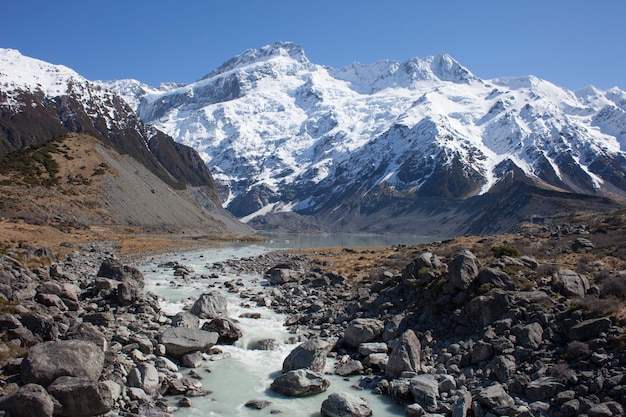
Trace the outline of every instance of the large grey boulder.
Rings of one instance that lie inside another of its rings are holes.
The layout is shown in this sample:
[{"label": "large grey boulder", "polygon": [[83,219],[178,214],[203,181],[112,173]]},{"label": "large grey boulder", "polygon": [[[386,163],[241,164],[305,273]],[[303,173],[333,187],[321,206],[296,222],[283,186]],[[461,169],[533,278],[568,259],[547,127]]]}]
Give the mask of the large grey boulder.
[{"label": "large grey boulder", "polygon": [[321,372],[324,370],[326,363],[326,359],[333,347],[333,344],[321,339],[312,339],[302,343],[292,350],[283,362],[282,371],[283,373],[298,369],[310,369],[317,372]]},{"label": "large grey boulder", "polygon": [[344,392],[335,392],[337,393],[330,394],[328,398],[322,402],[321,411],[322,416],[327,417],[367,417],[372,415],[372,411],[367,400],[356,395]]},{"label": "large grey boulder", "polygon": [[533,349],[537,349],[541,344],[543,340],[543,328],[539,323],[535,322],[522,327],[515,329],[515,333],[517,340],[517,344],[525,348]]},{"label": "large grey boulder", "polygon": [[278,285],[286,283],[291,282],[299,281],[301,276],[300,273],[286,266],[278,266],[270,269],[267,273],[269,278],[269,282],[273,285]]},{"label": "large grey boulder", "polygon": [[397,378],[405,371],[416,372],[419,368],[421,357],[421,345],[418,338],[412,330],[408,330],[403,333],[388,359],[385,370],[386,377]]},{"label": "large grey boulder", "polygon": [[516,369],[516,364],[515,357],[511,355],[499,355],[490,363],[490,368],[497,378],[501,383],[507,383],[511,380],[515,373]]},{"label": "large grey boulder", "polygon": [[102,277],[119,281],[125,281],[140,289],[143,289],[145,285],[145,281],[142,273],[136,268],[124,265],[119,261],[113,258],[107,258],[102,263],[97,274],[97,277]]},{"label": "large grey boulder", "polygon": [[243,336],[243,332],[235,320],[224,317],[213,319],[202,326],[202,330],[218,333],[219,337],[218,340],[218,344],[233,344]]},{"label": "large grey boulder", "polygon": [[14,417],[52,417],[54,412],[54,401],[42,386],[35,384],[27,384],[16,391],[6,396],[0,397],[0,411],[3,411],[7,416]]},{"label": "large grey boulder", "polygon": [[202,294],[194,303],[190,311],[199,318],[212,319],[227,316],[227,299],[220,291],[213,291],[206,294]]},{"label": "large grey boulder", "polygon": [[297,369],[288,372],[275,379],[270,386],[271,390],[289,397],[299,397],[317,394],[326,390],[331,382],[320,373],[307,369]]},{"label": "large grey boulder", "polygon": [[377,338],[382,335],[384,328],[384,324],[381,320],[364,318],[354,320],[349,323],[344,333],[344,340],[349,345],[356,348],[362,343],[373,341]]},{"label": "large grey boulder", "polygon": [[438,383],[434,376],[430,374],[421,374],[410,379],[410,389],[414,397],[416,403],[420,404],[426,411],[435,411],[437,408],[437,400],[439,396]]},{"label": "large grey boulder", "polygon": [[56,379],[48,388],[48,392],[60,403],[61,407],[55,411],[55,416],[80,417],[89,417],[106,413],[112,409],[114,405],[113,397],[108,385],[94,381],[88,378],[64,376]]},{"label": "large grey boulder", "polygon": [[59,377],[66,376],[85,377],[95,381],[100,377],[103,369],[105,356],[103,350],[93,342],[81,340],[61,340],[41,343],[31,347],[21,364],[20,377],[25,384],[34,383],[47,386]]},{"label": "large grey boulder", "polygon": [[180,358],[183,354],[195,351],[208,352],[209,349],[216,344],[219,336],[217,333],[204,331],[204,330],[181,327],[171,327],[164,330],[159,338],[159,342],[165,346],[167,355]]},{"label": "large grey boulder", "polygon": [[554,289],[567,297],[574,298],[583,297],[590,288],[590,284],[587,278],[583,275],[579,275],[575,272],[571,270],[559,270],[552,275]]},{"label": "large grey boulder", "polygon": [[200,326],[200,322],[199,318],[195,315],[187,311],[183,311],[176,314],[171,320],[171,325],[174,327],[184,327],[198,329]]},{"label": "large grey boulder", "polygon": [[452,285],[457,288],[463,290],[467,290],[477,278],[479,271],[477,258],[471,251],[464,249],[448,264],[449,279]]},{"label": "large grey boulder", "polygon": [[131,369],[127,377],[127,385],[130,387],[134,387],[143,389],[149,395],[156,393],[160,386],[159,378],[159,374],[155,366],[146,362],[137,364],[133,369]]}]

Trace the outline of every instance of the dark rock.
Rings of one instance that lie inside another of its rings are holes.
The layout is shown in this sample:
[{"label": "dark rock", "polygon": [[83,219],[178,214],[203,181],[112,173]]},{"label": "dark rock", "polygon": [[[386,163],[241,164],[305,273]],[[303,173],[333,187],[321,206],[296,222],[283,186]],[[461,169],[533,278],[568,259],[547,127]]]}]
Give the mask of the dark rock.
[{"label": "dark rock", "polygon": [[208,322],[204,323],[202,330],[218,333],[219,337],[218,340],[218,344],[233,344],[242,337],[243,333],[240,327],[233,319],[223,317],[219,318],[215,318]]},{"label": "dark rock", "polygon": [[502,288],[506,290],[514,290],[515,286],[508,274],[503,271],[499,269],[487,267],[480,271],[477,278],[480,284],[489,284],[493,286],[493,287]]},{"label": "dark rock", "polygon": [[468,250],[463,249],[448,265],[449,280],[454,287],[463,290],[467,290],[476,279],[479,272],[477,259],[473,253]]},{"label": "dark rock", "polygon": [[412,330],[408,330],[402,334],[402,335],[396,346],[392,351],[387,362],[385,370],[385,374],[390,377],[395,378],[399,377],[404,371],[409,371],[414,372],[418,370],[420,365],[421,345],[418,338]]},{"label": "dark rock", "polygon": [[253,350],[275,350],[279,348],[280,347],[280,343],[275,339],[263,339],[251,343],[248,347],[248,349]]},{"label": "dark rock", "polygon": [[290,282],[299,281],[301,277],[300,273],[292,269],[283,267],[273,267],[266,273],[269,277],[269,282],[273,285],[277,285],[284,284]]},{"label": "dark rock", "polygon": [[501,290],[491,291],[490,295],[480,296],[475,298],[470,301],[465,308],[465,310],[471,318],[483,326],[488,325],[501,318],[503,314],[509,310],[509,300],[506,294]]},{"label": "dark rock", "polygon": [[357,360],[349,359],[348,361],[339,363],[335,369],[335,374],[342,376],[345,376],[362,373],[364,369],[363,364]]},{"label": "dark rock", "polygon": [[136,365],[129,373],[127,379],[127,386],[132,387],[140,388],[149,395],[156,393],[160,386],[159,378],[159,374],[156,368],[151,363],[144,362]]},{"label": "dark rock", "polygon": [[15,393],[0,397],[0,411],[3,411],[7,417],[52,417],[54,410],[54,401],[42,386],[35,384],[28,384],[18,389]]},{"label": "dark rock", "polygon": [[602,333],[604,333],[608,331],[612,324],[611,320],[605,316],[600,318],[597,318],[586,320],[571,327],[568,333],[569,338],[573,340],[579,340],[584,341],[596,338]]},{"label": "dark rock", "polygon": [[434,376],[429,374],[421,374],[410,379],[410,388],[416,403],[420,404],[426,411],[433,411],[437,410],[437,400],[439,396],[438,383]]},{"label": "dark rock", "polygon": [[212,332],[208,332],[198,329],[193,329],[181,327],[172,328],[168,328],[160,335],[159,340],[165,346],[167,354],[176,357],[181,357],[183,354],[195,351],[208,352],[210,348],[216,344],[218,339],[219,334]]},{"label": "dark rock", "polygon": [[186,311],[183,311],[176,314],[171,320],[171,325],[174,327],[184,327],[196,329],[200,328],[200,322],[197,316]]},{"label": "dark rock", "polygon": [[559,270],[553,274],[553,286],[554,290],[559,292],[566,297],[578,297],[582,298],[591,287],[587,278],[581,275],[579,275],[575,272],[570,270]]},{"label": "dark rock", "polygon": [[275,379],[270,386],[271,390],[289,397],[299,397],[317,394],[326,390],[331,382],[320,373],[307,369],[295,369],[287,372]]},{"label": "dark rock", "polygon": [[503,385],[497,383],[487,387],[483,388],[479,390],[475,397],[481,404],[489,409],[505,409],[514,407],[515,403],[514,399],[506,392]]},{"label": "dark rock", "polygon": [[59,377],[64,376],[85,377],[95,381],[100,377],[104,364],[104,353],[102,349],[92,342],[80,340],[66,340],[62,341],[54,341],[41,343],[30,348],[27,355],[21,363],[21,379],[26,383],[35,383],[47,386]]},{"label": "dark rock", "polygon": [[48,392],[60,403],[61,408],[55,412],[55,416],[80,417],[89,417],[106,413],[112,409],[114,405],[112,395],[107,385],[99,383],[88,378],[64,376],[57,378],[48,388]]},{"label": "dark rock", "polygon": [[347,344],[356,348],[362,343],[373,341],[378,337],[381,336],[384,329],[384,324],[382,321],[375,319],[362,318],[360,319],[355,319],[349,323],[344,333],[344,339]]},{"label": "dark rock", "polygon": [[293,370],[307,368],[317,372],[321,372],[324,370],[327,357],[334,345],[321,339],[312,339],[302,343],[292,350],[288,356],[284,359],[282,370],[283,373]]},{"label": "dark rock", "polygon": [[266,400],[254,399],[256,400],[251,400],[245,403],[245,406],[249,408],[260,410],[272,405],[272,402]]},{"label": "dark rock", "polygon": [[565,389],[564,385],[557,379],[553,377],[541,377],[530,382],[527,386],[525,391],[528,398],[533,401],[538,401],[552,398],[559,392]]},{"label": "dark rock", "polygon": [[330,394],[328,398],[322,402],[321,411],[322,416],[327,417],[367,417],[372,415],[372,411],[367,400],[352,394],[344,392],[338,392],[336,393]]}]

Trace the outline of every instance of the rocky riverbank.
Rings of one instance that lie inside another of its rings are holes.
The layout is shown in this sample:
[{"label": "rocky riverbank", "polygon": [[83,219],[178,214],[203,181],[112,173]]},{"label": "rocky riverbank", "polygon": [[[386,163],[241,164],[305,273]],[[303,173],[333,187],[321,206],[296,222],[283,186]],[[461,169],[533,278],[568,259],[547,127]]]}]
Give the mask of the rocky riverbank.
[{"label": "rocky riverbank", "polygon": [[[405,415],[484,416],[619,416],[626,405],[626,331],[622,305],[626,298],[623,218],[606,217],[599,221],[528,230],[516,235],[461,238],[429,245],[283,252],[209,265],[215,277],[224,272],[260,272],[268,281],[263,292],[250,292],[234,280],[210,289],[211,276],[197,276],[181,262],[161,265],[177,279],[207,280],[207,291],[186,310],[170,318],[161,311],[156,296],[145,292],[142,273],[114,257],[111,247],[101,243],[79,248],[47,267],[30,267],[8,255],[0,255],[0,365],[0,413],[11,416],[167,415],[175,410],[167,397],[177,398],[179,407],[188,406],[195,396],[208,395],[195,368],[220,353],[215,345],[233,343],[241,336],[235,319],[227,316],[222,291],[238,293],[243,303],[263,305],[288,315],[286,324],[302,342],[293,349],[271,389],[291,397],[323,393],[329,383],[322,372],[327,356],[337,357],[336,375],[362,375],[357,391],[329,395],[322,403],[322,415],[370,415],[368,405],[360,398],[358,389],[373,390],[406,406]],[[254,348],[271,349],[279,341],[265,340]],[[267,407],[251,398],[250,408]],[[34,254],[46,250],[32,248]]]}]

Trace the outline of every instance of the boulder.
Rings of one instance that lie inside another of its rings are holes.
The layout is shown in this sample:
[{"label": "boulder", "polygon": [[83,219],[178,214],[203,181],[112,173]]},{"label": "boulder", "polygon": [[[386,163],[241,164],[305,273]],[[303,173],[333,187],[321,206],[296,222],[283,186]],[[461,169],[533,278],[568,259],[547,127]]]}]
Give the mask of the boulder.
[{"label": "boulder", "polygon": [[464,249],[448,264],[448,270],[450,283],[456,288],[463,290],[467,290],[477,278],[479,272],[478,265],[478,261],[474,254],[471,251]]},{"label": "boulder", "polygon": [[466,305],[465,310],[469,316],[471,318],[483,326],[488,325],[499,319],[503,314],[509,310],[509,300],[506,294],[500,290],[496,290],[485,296],[480,296],[473,299]]},{"label": "boulder", "polygon": [[297,369],[285,373],[274,380],[270,386],[271,390],[289,397],[299,397],[317,394],[326,390],[331,382],[320,373],[307,369]]},{"label": "boulder", "polygon": [[358,348],[358,351],[361,356],[367,356],[373,353],[388,353],[388,347],[386,343],[376,342],[370,342],[368,343],[361,343]]},{"label": "boulder", "polygon": [[504,410],[509,409],[515,406],[515,400],[509,395],[501,384],[497,383],[490,386],[480,389],[474,398],[482,405],[490,409],[496,410],[500,409]]},{"label": "boulder", "polygon": [[415,372],[419,369],[421,350],[421,345],[415,333],[411,330],[407,330],[402,335],[399,341],[389,356],[386,366],[385,371],[386,376],[393,378],[397,378],[405,371]]},{"label": "boulder", "polygon": [[54,412],[54,401],[42,386],[35,384],[27,384],[16,391],[6,396],[0,397],[0,411],[5,412],[7,416],[14,417],[52,417]]},{"label": "boulder", "polygon": [[357,360],[350,359],[345,362],[342,362],[337,365],[335,369],[335,374],[342,376],[346,376],[354,374],[359,374],[363,372],[364,368],[363,364]]},{"label": "boulder", "polygon": [[220,291],[213,291],[207,294],[202,294],[194,303],[190,311],[193,314],[200,318],[211,319],[227,316],[227,299]]},{"label": "boulder", "polygon": [[533,349],[537,349],[541,344],[543,340],[543,328],[539,323],[535,322],[522,327],[515,329],[515,333],[517,340],[517,344],[525,348]]},{"label": "boulder", "polygon": [[132,387],[140,388],[149,395],[155,394],[160,386],[158,370],[151,364],[147,362],[137,364],[133,369],[131,369],[127,377],[127,386]]},{"label": "boulder", "polygon": [[297,369],[310,369],[317,372],[321,372],[324,370],[326,363],[326,359],[334,345],[321,339],[312,339],[302,343],[292,350],[283,362],[282,371],[284,373]]},{"label": "boulder", "polygon": [[280,347],[280,343],[275,339],[263,339],[251,343],[248,347],[249,350],[275,350],[279,348]]},{"label": "boulder", "polygon": [[489,284],[493,286],[493,287],[502,288],[506,290],[514,290],[515,286],[512,280],[507,273],[499,269],[495,268],[487,267],[480,271],[477,278],[480,284]]},{"label": "boulder", "polygon": [[47,386],[59,377],[64,376],[85,377],[95,381],[100,377],[104,364],[104,351],[93,342],[81,340],[64,340],[62,341],[53,341],[41,343],[31,347],[21,364],[21,378],[24,383],[34,383]]},{"label": "boulder", "polygon": [[344,340],[349,345],[356,348],[362,343],[373,341],[378,337],[381,336],[384,329],[384,324],[382,321],[375,319],[362,318],[353,320],[349,323],[344,333]]},{"label": "boulder", "polygon": [[372,415],[372,412],[367,401],[361,397],[345,392],[335,392],[337,393],[330,394],[328,398],[322,402],[321,409],[322,416],[327,417],[367,417]]},{"label": "boulder", "polygon": [[590,284],[587,278],[583,275],[579,275],[575,272],[571,270],[559,270],[553,274],[553,289],[558,292],[567,297],[573,298],[577,297],[582,298],[590,288]]},{"label": "boulder", "polygon": [[278,285],[301,280],[300,279],[300,273],[288,267],[281,267],[277,266],[268,270],[266,274],[269,278],[269,282],[273,285]]},{"label": "boulder", "polygon": [[259,399],[253,399],[255,400],[250,400],[245,403],[244,405],[249,408],[253,409],[260,410],[272,405],[272,402],[270,401]]},{"label": "boulder", "polygon": [[572,340],[579,340],[583,341],[597,338],[600,334],[608,331],[612,324],[611,320],[605,316],[601,318],[597,318],[586,320],[575,325],[570,328],[568,335]]},{"label": "boulder", "polygon": [[590,240],[580,237],[579,237],[572,243],[571,247],[574,252],[581,253],[585,253],[595,248],[595,246]]},{"label": "boulder", "polygon": [[526,387],[525,393],[528,398],[533,401],[539,401],[552,398],[559,392],[564,390],[565,386],[557,379],[553,377],[541,377],[530,382]]},{"label": "boulder", "polygon": [[490,365],[490,368],[497,378],[501,383],[508,383],[511,379],[515,373],[516,369],[516,363],[515,358],[511,355],[501,355],[494,358]]},{"label": "boulder", "polygon": [[171,325],[174,327],[184,327],[196,329],[200,328],[200,322],[197,316],[186,311],[183,311],[176,314],[171,320]]},{"label": "boulder", "polygon": [[437,408],[437,400],[439,396],[438,383],[434,376],[430,374],[421,374],[410,379],[410,389],[414,397],[416,403],[420,404],[426,411],[435,411]]},{"label": "boulder", "polygon": [[101,348],[105,353],[108,348],[109,343],[106,337],[96,326],[91,323],[83,322],[78,325],[70,330],[66,335],[67,339],[77,340],[81,340],[90,341],[94,343]]},{"label": "boulder", "polygon": [[171,327],[164,330],[159,338],[159,342],[165,346],[167,355],[180,358],[183,354],[195,351],[208,352],[210,348],[216,344],[219,336],[217,333],[204,331],[204,330],[181,327]]},{"label": "boulder", "polygon": [[114,258],[107,258],[102,263],[96,276],[111,279],[118,281],[126,281],[133,284],[137,288],[143,289],[145,285],[143,274],[138,269],[124,265]]},{"label": "boulder", "polygon": [[224,317],[220,318],[215,318],[208,322],[204,323],[202,330],[219,333],[218,344],[233,344],[242,337],[243,333],[236,321],[229,318]]},{"label": "boulder", "polygon": [[48,388],[48,392],[60,403],[61,407],[55,412],[55,416],[78,417],[89,417],[106,413],[112,409],[114,405],[112,394],[107,385],[84,377],[76,377],[64,376],[56,379]]}]

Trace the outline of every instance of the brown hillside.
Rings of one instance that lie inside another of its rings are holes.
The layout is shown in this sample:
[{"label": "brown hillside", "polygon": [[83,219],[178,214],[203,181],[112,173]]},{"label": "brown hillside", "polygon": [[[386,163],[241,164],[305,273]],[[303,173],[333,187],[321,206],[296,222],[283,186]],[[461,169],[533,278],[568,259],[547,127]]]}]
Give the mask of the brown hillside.
[{"label": "brown hillside", "polygon": [[[137,232],[170,233],[222,234],[230,232],[243,233],[250,231],[235,221],[212,202],[210,190],[199,187],[192,188],[194,203],[188,195],[188,190],[174,190],[132,157],[120,154],[92,136],[72,133],[42,145],[21,150],[7,156],[0,170],[0,217],[5,219],[1,224],[20,222],[24,224],[51,227],[64,233],[87,231],[93,232],[123,228]],[[198,200],[204,197],[204,207],[211,210],[211,214],[199,207]]]}]

